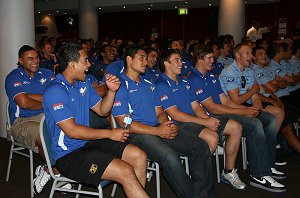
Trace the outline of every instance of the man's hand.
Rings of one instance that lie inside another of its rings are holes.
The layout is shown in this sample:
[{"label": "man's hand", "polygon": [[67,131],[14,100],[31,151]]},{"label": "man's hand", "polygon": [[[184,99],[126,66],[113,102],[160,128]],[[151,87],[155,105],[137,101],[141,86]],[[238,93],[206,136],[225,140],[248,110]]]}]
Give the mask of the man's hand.
[{"label": "man's hand", "polygon": [[106,79],[105,82],[107,86],[110,91],[115,92],[119,89],[120,85],[120,81],[119,78],[114,75],[110,74],[106,74],[105,79]]},{"label": "man's hand", "polygon": [[157,126],[158,130],[158,134],[156,134],[162,138],[168,139],[172,139],[175,138],[178,132],[178,127],[171,122],[173,121],[169,121],[165,122],[158,127]]},{"label": "man's hand", "polygon": [[128,129],[116,128],[114,129],[113,130],[112,128],[111,133],[109,138],[112,140],[120,142],[124,142],[128,139],[129,135],[129,131]]},{"label": "man's hand", "polygon": [[220,120],[217,119],[212,117],[208,117],[210,118],[205,118],[205,121],[204,126],[205,126],[212,130],[217,131],[217,129],[220,124]]},{"label": "man's hand", "polygon": [[255,93],[259,93],[260,91],[260,85],[259,87],[258,83],[254,83],[250,89],[248,90],[254,90]]},{"label": "man's hand", "polygon": [[248,107],[244,109],[243,110],[244,115],[251,117],[256,117],[260,115],[258,114],[262,113],[257,109],[254,107]]}]

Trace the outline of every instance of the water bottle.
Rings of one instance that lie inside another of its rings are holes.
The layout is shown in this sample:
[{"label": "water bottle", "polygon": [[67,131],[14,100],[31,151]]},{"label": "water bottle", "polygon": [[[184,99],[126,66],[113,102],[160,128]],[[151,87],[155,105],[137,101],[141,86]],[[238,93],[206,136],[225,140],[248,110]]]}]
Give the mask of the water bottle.
[{"label": "water bottle", "polygon": [[122,128],[125,129],[130,129],[132,122],[132,114],[126,114],[123,121],[123,125]]}]

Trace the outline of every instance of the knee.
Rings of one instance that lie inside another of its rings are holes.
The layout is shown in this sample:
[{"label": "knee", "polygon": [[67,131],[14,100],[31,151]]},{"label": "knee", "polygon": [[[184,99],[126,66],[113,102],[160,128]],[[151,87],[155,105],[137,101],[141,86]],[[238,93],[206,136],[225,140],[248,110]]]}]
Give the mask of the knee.
[{"label": "knee", "polygon": [[129,157],[133,160],[131,161],[139,162],[143,162],[143,163],[147,161],[147,155],[145,151],[136,146],[132,145],[131,146],[130,151],[126,153],[131,156]]},{"label": "knee", "polygon": [[230,120],[232,119],[229,120],[224,132],[226,136],[227,135],[234,137],[240,138],[242,134],[242,129],[243,129],[241,124],[238,122],[234,120]]},{"label": "knee", "polygon": [[202,133],[201,132],[199,137],[203,139],[209,146],[210,150],[213,150],[217,147],[218,143],[219,136],[218,135],[215,131],[209,130],[210,131],[206,131]]}]

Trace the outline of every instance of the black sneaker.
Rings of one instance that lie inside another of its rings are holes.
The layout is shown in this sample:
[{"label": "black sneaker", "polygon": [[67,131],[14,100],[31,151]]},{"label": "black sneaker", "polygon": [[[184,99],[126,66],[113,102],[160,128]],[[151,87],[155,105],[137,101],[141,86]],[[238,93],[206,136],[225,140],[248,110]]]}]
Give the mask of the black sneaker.
[{"label": "black sneaker", "polygon": [[275,165],[279,166],[283,166],[287,164],[285,160],[278,158],[277,157],[275,164]]},{"label": "black sneaker", "polygon": [[255,187],[263,189],[267,191],[278,193],[285,192],[287,190],[285,186],[282,184],[281,184],[275,180],[270,176],[256,177],[250,176],[250,185]]},{"label": "black sneaker", "polygon": [[278,180],[285,179],[286,179],[286,177],[285,173],[282,172],[275,169],[276,168],[271,168],[272,176],[274,179],[280,179]]}]

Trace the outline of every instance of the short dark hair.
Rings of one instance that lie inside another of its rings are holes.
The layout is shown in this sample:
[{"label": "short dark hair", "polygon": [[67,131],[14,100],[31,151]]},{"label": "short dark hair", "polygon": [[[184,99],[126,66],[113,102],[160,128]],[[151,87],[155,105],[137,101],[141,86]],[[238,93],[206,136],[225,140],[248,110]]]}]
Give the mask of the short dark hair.
[{"label": "short dark hair", "polygon": [[164,62],[166,61],[170,61],[170,59],[173,54],[178,54],[181,58],[181,52],[177,49],[169,49],[165,50],[161,55],[160,58],[160,62],[159,67],[162,72],[165,72],[165,67]]},{"label": "short dark hair", "polygon": [[145,51],[147,55],[151,53],[153,51],[157,52],[158,54],[158,50],[152,47],[149,47],[145,48]]},{"label": "short dark hair", "polygon": [[206,56],[208,54],[213,53],[213,50],[211,46],[209,45],[201,44],[199,44],[195,46],[193,50],[193,59],[195,63],[200,59],[203,59],[205,55]]},{"label": "short dark hair", "polygon": [[132,58],[134,58],[136,54],[137,54],[139,50],[141,50],[145,51],[143,47],[139,45],[129,45],[125,50],[124,55],[124,59],[125,67],[127,67],[127,63],[126,58],[128,56]]},{"label": "short dark hair", "polygon": [[81,45],[76,43],[70,42],[72,43],[68,43],[62,46],[58,53],[60,60],[60,65],[61,71],[64,71],[67,67],[69,62],[74,61],[74,62],[78,62],[80,55],[79,51],[83,49]]},{"label": "short dark hair", "polygon": [[276,43],[273,43],[269,45],[267,50],[267,54],[271,59],[275,57],[275,55],[281,51],[281,49],[282,49],[284,48],[280,45]]},{"label": "short dark hair", "polygon": [[33,50],[37,50],[36,49],[28,45],[24,45],[19,49],[18,53],[18,57],[21,58],[24,54],[25,52]]},{"label": "short dark hair", "polygon": [[264,48],[260,46],[255,46],[257,47],[252,48],[252,55],[255,56],[255,55],[258,50],[263,50],[261,49],[266,50]]}]

